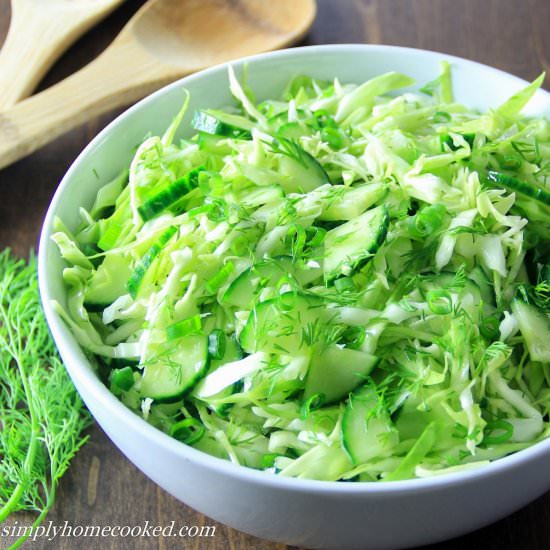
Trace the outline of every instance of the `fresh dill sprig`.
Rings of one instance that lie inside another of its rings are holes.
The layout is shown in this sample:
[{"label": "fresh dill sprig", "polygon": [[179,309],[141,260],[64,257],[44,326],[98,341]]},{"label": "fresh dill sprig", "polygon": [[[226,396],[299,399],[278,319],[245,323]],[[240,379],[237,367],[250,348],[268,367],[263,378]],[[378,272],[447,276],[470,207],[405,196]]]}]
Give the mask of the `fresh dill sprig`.
[{"label": "fresh dill sprig", "polygon": [[[0,383],[0,524],[13,513],[24,510],[39,513],[32,527],[39,525],[53,505],[58,482],[67,469],[72,458],[87,439],[81,434],[90,422],[90,418],[60,360],[46,323],[41,306],[38,288],[35,257],[31,256],[29,263],[14,257],[8,248],[0,254]],[[15,542],[11,548],[18,548],[29,535],[28,530],[26,535]]]},{"label": "fresh dill sprig", "polygon": [[511,144],[515,151],[525,160],[532,163],[536,164],[540,164],[541,160],[541,156],[538,139],[535,137],[531,142],[527,141],[512,141]]},{"label": "fresh dill sprig", "polygon": [[526,302],[531,303],[543,311],[548,312],[550,311],[550,281],[545,273],[543,273],[543,269],[541,266],[537,279],[537,283],[533,285],[526,283],[522,283],[517,286],[516,295]]},{"label": "fresh dill sprig", "polygon": [[301,148],[296,142],[292,140],[279,135],[268,145],[276,152],[294,160],[300,164],[305,168],[307,168],[307,159],[308,153]]}]

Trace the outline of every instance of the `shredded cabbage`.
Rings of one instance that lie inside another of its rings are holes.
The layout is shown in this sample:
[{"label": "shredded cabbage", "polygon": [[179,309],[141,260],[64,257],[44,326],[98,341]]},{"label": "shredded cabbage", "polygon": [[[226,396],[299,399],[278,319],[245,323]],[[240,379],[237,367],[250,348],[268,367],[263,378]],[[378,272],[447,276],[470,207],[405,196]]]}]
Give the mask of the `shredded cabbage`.
[{"label": "shredded cabbage", "polygon": [[55,305],[83,348],[95,358],[100,376],[121,401],[156,427],[193,447],[241,465],[295,477],[326,480],[382,481],[431,476],[479,466],[539,442],[550,435],[550,126],[546,118],[528,118],[519,114],[542,83],[543,76],[493,110],[479,114],[453,100],[449,64],[443,64],[440,77],[414,92],[412,78],[391,72],[358,85],[298,76],[290,82],[281,98],[258,102],[230,68],[228,85],[237,102],[223,111],[205,110],[194,115],[192,138],[175,140],[189,99],[164,136],[150,136],[138,148],[129,169],[101,189],[89,211],[81,207],[81,225],[72,233],[58,220],[54,240],[68,265],[63,274],[68,294],[67,306]]}]

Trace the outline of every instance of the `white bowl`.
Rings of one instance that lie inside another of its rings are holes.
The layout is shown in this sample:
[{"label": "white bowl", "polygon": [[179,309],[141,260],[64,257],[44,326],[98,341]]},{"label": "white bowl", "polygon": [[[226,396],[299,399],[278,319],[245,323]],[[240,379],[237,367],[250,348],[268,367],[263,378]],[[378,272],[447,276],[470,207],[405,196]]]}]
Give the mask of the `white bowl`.
[{"label": "white bowl", "polygon": [[[99,380],[75,339],[51,306],[51,300],[65,301],[66,293],[61,276],[63,262],[50,238],[54,216],[60,216],[72,229],[77,223],[79,205],[90,206],[99,188],[128,164],[134,147],[149,132],[162,133],[182,105],[184,87],[191,92],[191,102],[183,125],[188,133],[190,116],[197,107],[219,107],[230,102],[227,80],[227,67],[223,65],[192,75],[164,88],[126,111],[98,135],[79,156],[62,181],[48,211],[40,241],[39,260],[40,289],[47,319],[63,360],[79,392],[96,420],[122,452],[144,473],[174,496],[202,513],[230,526],[259,537],[294,545],[315,548],[341,548],[385,549],[409,547],[439,541],[477,529],[509,514],[550,489],[550,439],[479,469],[432,478],[383,483],[338,483],[280,478],[273,474],[240,467],[190,448],[154,428],[122,405]],[[248,63],[251,85],[259,99],[277,97],[291,76],[302,73],[325,79],[337,77],[344,82],[360,82],[389,70],[404,72],[424,83],[437,77],[439,61],[447,59],[451,64],[456,98],[469,106],[482,109],[497,105],[525,84],[521,79],[481,64],[433,52],[395,47],[362,45],[331,45],[300,48],[259,55],[233,63],[237,69]],[[539,90],[529,107],[529,112],[548,115],[550,111],[550,94]]]}]

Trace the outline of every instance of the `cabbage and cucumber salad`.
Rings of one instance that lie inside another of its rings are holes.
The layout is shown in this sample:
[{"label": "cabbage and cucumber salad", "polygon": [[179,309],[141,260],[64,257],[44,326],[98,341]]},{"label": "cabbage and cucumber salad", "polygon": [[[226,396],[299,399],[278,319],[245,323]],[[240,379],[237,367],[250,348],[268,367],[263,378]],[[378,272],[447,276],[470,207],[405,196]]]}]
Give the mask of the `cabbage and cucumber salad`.
[{"label": "cabbage and cucumber salad", "polygon": [[246,83],[229,68],[229,87],[236,103],[226,109],[198,109],[184,130],[189,139],[176,139],[188,102],[163,136],[148,136],[138,147],[128,170],[100,189],[91,209],[80,208],[81,224],[73,233],[58,219],[54,239],[68,265],[62,275],[69,292],[66,306],[54,305],[82,346],[96,359],[99,375],[124,404],[155,426],[188,445],[234,463],[287,476],[323,480],[386,481],[428,476],[480,466],[550,436],[550,123],[544,118],[527,118],[520,113],[541,84],[543,76],[499,106],[480,114],[454,101],[449,66],[443,63],[439,77],[412,93],[413,79],[391,71],[359,85],[299,76],[291,80],[280,98],[258,102]]}]

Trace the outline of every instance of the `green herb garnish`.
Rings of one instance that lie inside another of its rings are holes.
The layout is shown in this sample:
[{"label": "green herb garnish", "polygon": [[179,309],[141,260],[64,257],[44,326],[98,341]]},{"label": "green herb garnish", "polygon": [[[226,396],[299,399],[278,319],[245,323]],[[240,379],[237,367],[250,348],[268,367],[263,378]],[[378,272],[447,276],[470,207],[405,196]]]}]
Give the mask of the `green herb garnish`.
[{"label": "green herb garnish", "polygon": [[[14,257],[9,249],[0,253],[0,491],[0,524],[13,513],[24,510],[38,513],[32,527],[38,526],[52,507],[58,482],[68,468],[71,459],[88,438],[81,434],[89,424],[90,419],[58,355],[43,314],[38,289],[35,257],[31,256],[29,263]],[[28,532],[11,547],[19,547],[30,533]]]}]

